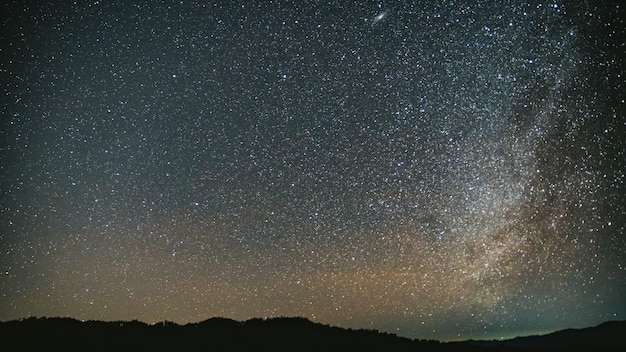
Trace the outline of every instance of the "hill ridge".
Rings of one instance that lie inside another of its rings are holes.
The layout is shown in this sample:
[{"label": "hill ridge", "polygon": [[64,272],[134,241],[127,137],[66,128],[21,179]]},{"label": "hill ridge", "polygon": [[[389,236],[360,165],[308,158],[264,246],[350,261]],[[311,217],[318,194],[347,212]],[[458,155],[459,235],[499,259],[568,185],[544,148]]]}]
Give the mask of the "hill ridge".
[{"label": "hill ridge", "polygon": [[593,327],[577,329],[566,329],[547,334],[522,337],[502,341],[471,340],[447,343],[431,340],[412,339],[391,333],[367,329],[352,329],[326,325],[301,317],[254,318],[242,321],[221,317],[213,317],[199,322],[182,324],[166,321],[150,324],[136,320],[128,321],[116,321],[80,320],[64,317],[32,317],[0,323],[0,339],[7,345],[29,351],[60,348],[73,351],[137,350],[144,351],[194,351],[213,350],[248,351],[253,349],[283,351],[291,350],[308,351],[489,351],[497,351],[574,350],[584,347],[607,351],[618,351],[626,344],[626,321],[609,321]]}]

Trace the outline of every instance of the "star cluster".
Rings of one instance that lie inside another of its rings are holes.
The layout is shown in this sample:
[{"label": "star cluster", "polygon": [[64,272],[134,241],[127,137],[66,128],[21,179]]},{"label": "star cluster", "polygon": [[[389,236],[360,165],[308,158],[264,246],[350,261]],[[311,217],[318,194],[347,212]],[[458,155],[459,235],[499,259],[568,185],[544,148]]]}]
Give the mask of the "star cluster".
[{"label": "star cluster", "polygon": [[62,4],[28,1],[2,4],[0,73],[2,79],[0,167],[0,321],[30,316],[69,316],[84,319],[196,322],[216,315],[239,319],[276,316],[301,316],[327,324],[395,332],[404,336],[445,340],[502,337],[592,325],[608,320],[626,319],[625,155],[626,139],[624,56],[626,39],[623,8],[616,4],[567,2],[497,3],[481,1],[435,2],[254,1],[206,3],[186,0],[154,2],[84,1]]}]

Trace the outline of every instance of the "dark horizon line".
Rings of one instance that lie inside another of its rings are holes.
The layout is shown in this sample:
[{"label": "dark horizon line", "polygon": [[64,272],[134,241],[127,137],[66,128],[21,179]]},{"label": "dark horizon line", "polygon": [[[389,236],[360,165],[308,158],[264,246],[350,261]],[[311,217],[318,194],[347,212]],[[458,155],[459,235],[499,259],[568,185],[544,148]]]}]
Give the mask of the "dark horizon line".
[{"label": "dark horizon line", "polygon": [[24,322],[30,320],[70,320],[79,323],[129,324],[135,324],[139,323],[148,327],[159,326],[172,326],[183,327],[196,325],[212,321],[217,321],[221,320],[243,325],[247,323],[261,321],[261,322],[285,320],[304,321],[314,325],[318,325],[323,327],[336,328],[351,331],[355,331],[374,332],[386,335],[392,335],[401,338],[419,342],[423,341],[443,343],[484,342],[488,343],[497,342],[504,342],[522,338],[542,337],[562,332],[575,331],[597,328],[605,325],[618,324],[626,324],[626,320],[610,320],[604,321],[595,325],[575,328],[573,327],[555,330],[541,334],[521,335],[503,339],[476,339],[472,338],[459,340],[445,340],[427,339],[416,337],[408,337],[391,332],[383,331],[373,328],[353,328],[321,323],[302,316],[283,316],[261,317],[255,317],[244,320],[239,320],[222,316],[215,316],[194,322],[182,323],[166,320],[150,323],[138,319],[126,320],[79,319],[74,317],[66,316],[65,317],[59,316],[50,317],[44,316],[30,316],[4,321],[0,320],[0,324],[19,322]]}]

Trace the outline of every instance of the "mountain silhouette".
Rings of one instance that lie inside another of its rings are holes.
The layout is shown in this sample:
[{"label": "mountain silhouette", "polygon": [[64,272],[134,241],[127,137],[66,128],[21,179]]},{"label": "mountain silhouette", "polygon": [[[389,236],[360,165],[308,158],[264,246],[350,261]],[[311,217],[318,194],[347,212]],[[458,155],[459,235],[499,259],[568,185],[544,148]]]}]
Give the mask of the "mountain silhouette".
[{"label": "mountain silhouette", "polygon": [[578,329],[566,329],[547,334],[513,338],[508,340],[476,341],[472,340],[466,342],[476,346],[489,347],[508,347],[520,349],[572,350],[576,349],[583,350],[626,350],[626,321],[609,321],[594,327]]},{"label": "mountain silhouette", "polygon": [[615,351],[622,349],[625,343],[626,322],[609,322],[593,328],[574,330],[565,330],[543,336],[535,336],[502,341],[473,341],[446,343],[429,340],[414,340],[374,330],[357,330],[334,327],[312,322],[304,318],[287,318],[253,319],[243,322],[222,318],[213,318],[197,323],[183,325],[167,322],[150,325],[137,321],[104,322],[100,321],[80,321],[69,318],[30,318],[0,323],[0,340],[5,350],[36,351],[56,350],[73,351],[471,351],[575,351],[582,347],[594,350]]}]

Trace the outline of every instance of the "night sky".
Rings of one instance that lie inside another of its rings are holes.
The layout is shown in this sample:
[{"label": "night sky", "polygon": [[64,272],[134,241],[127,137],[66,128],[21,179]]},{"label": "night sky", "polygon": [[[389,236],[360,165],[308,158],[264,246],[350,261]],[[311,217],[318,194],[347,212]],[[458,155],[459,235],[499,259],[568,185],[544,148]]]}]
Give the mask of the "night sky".
[{"label": "night sky", "polygon": [[2,1],[0,32],[0,321],[36,316],[66,316],[80,319],[194,322],[217,316],[243,320],[255,317],[300,316],[325,324],[386,331],[409,337],[441,340],[508,337],[626,319],[626,39],[623,7],[610,2],[408,1],[225,1],[207,5],[202,1],[100,1]]}]

